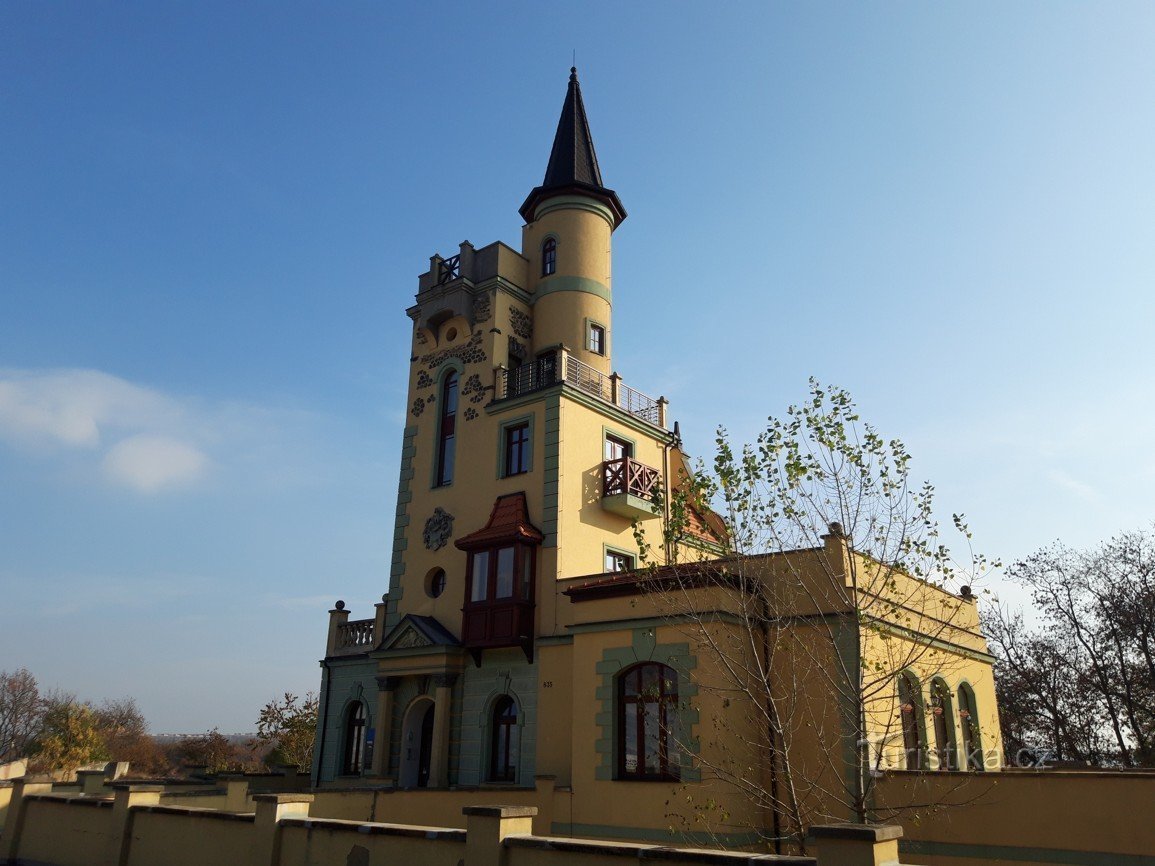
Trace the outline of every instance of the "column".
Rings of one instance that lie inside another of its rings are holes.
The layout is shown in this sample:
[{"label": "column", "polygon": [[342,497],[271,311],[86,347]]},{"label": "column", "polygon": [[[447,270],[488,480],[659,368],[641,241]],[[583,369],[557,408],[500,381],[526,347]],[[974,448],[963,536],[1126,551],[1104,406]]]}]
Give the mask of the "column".
[{"label": "column", "polygon": [[504,861],[502,840],[510,835],[532,835],[532,821],[538,810],[532,806],[498,806],[464,807],[462,811],[467,818],[466,863],[470,866],[499,866]]},{"label": "column", "polygon": [[378,777],[389,777],[393,707],[395,691],[400,678],[391,676],[378,676],[377,680],[378,690],[375,720],[374,746],[371,770],[371,775]]},{"label": "column", "polygon": [[435,695],[432,754],[431,759],[429,786],[439,788],[448,787],[449,740],[452,688],[457,676],[456,674],[434,676]]}]

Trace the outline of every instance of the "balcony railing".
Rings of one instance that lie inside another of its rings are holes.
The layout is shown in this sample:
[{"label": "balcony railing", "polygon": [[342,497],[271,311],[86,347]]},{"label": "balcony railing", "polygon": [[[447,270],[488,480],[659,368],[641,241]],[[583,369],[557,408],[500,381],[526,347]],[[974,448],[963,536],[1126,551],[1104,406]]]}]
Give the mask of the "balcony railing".
[{"label": "balcony railing", "polygon": [[563,382],[659,427],[665,427],[665,400],[652,398],[624,384],[616,373],[608,376],[572,356],[564,348],[553,353],[542,355],[513,369],[499,371],[497,386],[497,399],[513,398]]},{"label": "balcony railing", "polygon": [[607,497],[625,494],[649,501],[654,498],[654,490],[660,479],[660,472],[656,469],[628,457],[619,458],[603,462],[603,496]]},{"label": "balcony railing", "polygon": [[365,652],[373,647],[374,620],[369,618],[364,620],[350,621],[337,626],[336,648],[339,653],[354,653]]}]

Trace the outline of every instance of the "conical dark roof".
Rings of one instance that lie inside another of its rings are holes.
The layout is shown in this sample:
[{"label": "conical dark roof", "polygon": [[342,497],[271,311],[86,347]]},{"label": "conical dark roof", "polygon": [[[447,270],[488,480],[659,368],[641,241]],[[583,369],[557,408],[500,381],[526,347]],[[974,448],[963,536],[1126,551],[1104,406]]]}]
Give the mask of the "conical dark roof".
[{"label": "conical dark roof", "polygon": [[590,196],[607,205],[615,215],[615,226],[625,219],[626,212],[615,192],[603,185],[600,171],[575,67],[571,67],[568,88],[543,183],[532,191],[519,211],[527,222],[532,219],[535,207],[543,198],[568,192]]}]

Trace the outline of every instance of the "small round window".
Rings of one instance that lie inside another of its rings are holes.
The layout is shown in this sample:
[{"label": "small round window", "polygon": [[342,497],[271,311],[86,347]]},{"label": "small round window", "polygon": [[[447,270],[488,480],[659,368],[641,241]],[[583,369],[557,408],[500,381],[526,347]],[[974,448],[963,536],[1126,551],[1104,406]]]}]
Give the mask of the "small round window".
[{"label": "small round window", "polygon": [[452,327],[447,330],[446,335],[446,340],[451,342],[457,338],[458,332],[455,327]]},{"label": "small round window", "polygon": [[432,598],[437,598],[443,594],[446,586],[446,572],[440,568],[435,568],[427,575],[425,588],[428,596]]}]

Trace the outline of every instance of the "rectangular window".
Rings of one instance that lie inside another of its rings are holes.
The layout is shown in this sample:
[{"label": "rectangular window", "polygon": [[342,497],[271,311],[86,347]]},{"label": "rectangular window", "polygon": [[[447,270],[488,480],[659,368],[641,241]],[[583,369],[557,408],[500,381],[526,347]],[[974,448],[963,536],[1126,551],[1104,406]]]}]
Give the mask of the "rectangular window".
[{"label": "rectangular window", "polygon": [[518,475],[529,471],[530,463],[530,432],[528,422],[505,428],[504,469],[504,476]]},{"label": "rectangular window", "polygon": [[481,551],[473,554],[472,565],[472,584],[471,601],[476,602],[485,601],[488,597],[489,569],[489,551]]},{"label": "rectangular window", "polygon": [[606,551],[605,558],[605,572],[609,573],[630,571],[634,569],[634,557],[628,554],[615,551]]},{"label": "rectangular window", "polygon": [[499,599],[509,598],[513,596],[514,584],[514,547],[504,547],[497,551],[495,590],[494,598]]},{"label": "rectangular window", "polygon": [[588,347],[589,351],[599,355],[605,355],[606,351],[605,346],[605,327],[595,324],[590,324],[589,329],[589,336]]},{"label": "rectangular window", "polygon": [[607,435],[605,440],[604,449],[604,460],[618,460],[624,458],[632,457],[632,445],[627,441],[617,438],[613,436]]}]

